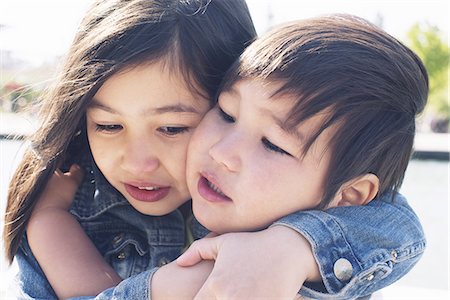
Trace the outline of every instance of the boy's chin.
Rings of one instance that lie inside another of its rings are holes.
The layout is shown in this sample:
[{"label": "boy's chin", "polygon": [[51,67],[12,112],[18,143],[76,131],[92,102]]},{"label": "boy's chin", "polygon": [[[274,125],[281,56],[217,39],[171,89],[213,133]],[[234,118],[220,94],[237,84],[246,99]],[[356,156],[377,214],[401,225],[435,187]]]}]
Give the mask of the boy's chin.
[{"label": "boy's chin", "polygon": [[223,224],[220,223],[215,220],[210,220],[211,216],[204,218],[205,217],[201,214],[196,214],[194,209],[194,215],[198,222],[209,231],[220,235],[226,233],[230,232],[229,228]]}]

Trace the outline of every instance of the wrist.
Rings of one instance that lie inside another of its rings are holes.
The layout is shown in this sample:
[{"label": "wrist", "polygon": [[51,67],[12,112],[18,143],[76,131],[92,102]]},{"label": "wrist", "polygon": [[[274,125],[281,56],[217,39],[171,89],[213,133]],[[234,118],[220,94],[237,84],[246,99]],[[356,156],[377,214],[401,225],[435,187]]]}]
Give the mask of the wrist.
[{"label": "wrist", "polygon": [[268,229],[280,239],[280,243],[286,251],[286,257],[297,269],[299,273],[299,278],[305,281],[322,281],[318,265],[314,256],[311,244],[309,242],[305,237],[294,229],[283,225],[274,225]]}]

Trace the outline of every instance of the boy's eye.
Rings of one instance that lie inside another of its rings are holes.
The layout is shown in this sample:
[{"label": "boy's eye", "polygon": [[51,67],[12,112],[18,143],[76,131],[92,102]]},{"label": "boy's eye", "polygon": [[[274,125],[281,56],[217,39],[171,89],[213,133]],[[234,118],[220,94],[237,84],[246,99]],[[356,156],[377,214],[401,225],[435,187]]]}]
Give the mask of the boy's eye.
[{"label": "boy's eye", "polygon": [[189,127],[183,127],[167,126],[163,126],[156,129],[160,132],[168,136],[173,136],[187,132],[189,129]]},{"label": "boy's eye", "polygon": [[122,129],[123,127],[120,125],[114,124],[110,125],[96,124],[96,131],[112,133],[112,132],[116,132]]},{"label": "boy's eye", "polygon": [[228,123],[234,123],[235,121],[235,119],[224,111],[218,106],[219,112],[220,115],[223,120]]},{"label": "boy's eye", "polygon": [[263,137],[261,140],[265,148],[269,150],[280,154],[292,156],[291,154],[277,146],[270,142],[267,138]]}]

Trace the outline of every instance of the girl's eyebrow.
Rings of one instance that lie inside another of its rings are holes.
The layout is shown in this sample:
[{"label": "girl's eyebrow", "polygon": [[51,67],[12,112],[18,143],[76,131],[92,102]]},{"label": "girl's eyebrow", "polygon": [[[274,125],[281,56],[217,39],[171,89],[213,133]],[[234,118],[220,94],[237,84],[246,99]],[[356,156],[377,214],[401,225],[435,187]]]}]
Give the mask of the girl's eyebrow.
[{"label": "girl's eyebrow", "polygon": [[[143,111],[142,110],[142,114],[148,115],[149,114],[153,114],[176,113],[192,113],[197,114],[201,113],[193,106],[187,105],[180,103],[172,104],[154,108],[147,109]],[[88,108],[95,108],[100,109],[113,114],[121,114],[121,113],[106,105],[101,103],[97,100],[93,98]]]},{"label": "girl's eyebrow", "polygon": [[192,106],[179,103],[177,104],[164,106],[149,110],[155,114],[160,114],[173,112],[176,113],[194,113],[198,114],[199,113],[197,109],[196,109]]}]

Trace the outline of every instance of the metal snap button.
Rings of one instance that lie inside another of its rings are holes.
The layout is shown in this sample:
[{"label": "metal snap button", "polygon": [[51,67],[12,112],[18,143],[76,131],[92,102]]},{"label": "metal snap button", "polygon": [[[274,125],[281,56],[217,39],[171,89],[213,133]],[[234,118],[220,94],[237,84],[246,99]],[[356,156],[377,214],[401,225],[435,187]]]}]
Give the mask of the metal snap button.
[{"label": "metal snap button", "polygon": [[368,277],[367,275],[365,279],[368,281],[372,281],[374,278],[375,277],[374,274],[369,274]]},{"label": "metal snap button", "polygon": [[112,243],[114,245],[118,245],[123,239],[124,238],[124,234],[122,233],[118,235],[117,235],[113,238]]},{"label": "metal snap button", "polygon": [[398,256],[398,252],[394,250],[391,252],[391,254],[393,261],[396,261]]},{"label": "metal snap button", "polygon": [[170,261],[170,260],[164,257],[160,259],[158,265],[160,267],[165,265],[169,263]]},{"label": "metal snap button", "polygon": [[336,277],[341,281],[345,281],[349,280],[352,277],[353,269],[351,264],[347,259],[341,258],[335,262],[333,270]]},{"label": "metal snap button", "polygon": [[117,255],[117,259],[119,260],[123,260],[126,259],[126,255],[125,252],[121,252]]}]

